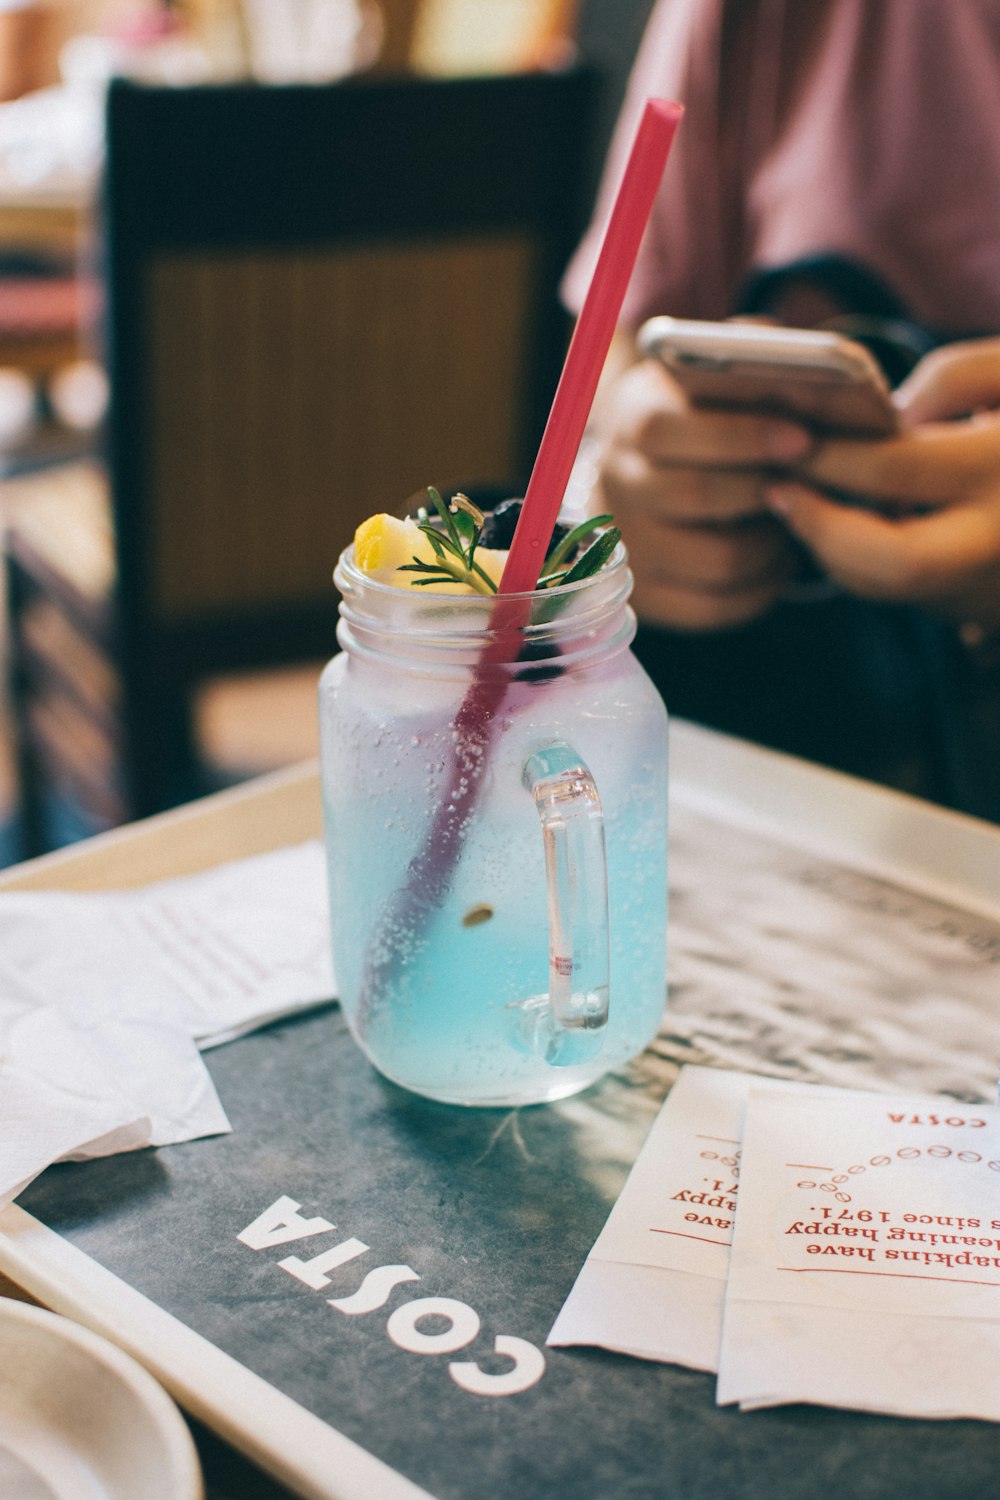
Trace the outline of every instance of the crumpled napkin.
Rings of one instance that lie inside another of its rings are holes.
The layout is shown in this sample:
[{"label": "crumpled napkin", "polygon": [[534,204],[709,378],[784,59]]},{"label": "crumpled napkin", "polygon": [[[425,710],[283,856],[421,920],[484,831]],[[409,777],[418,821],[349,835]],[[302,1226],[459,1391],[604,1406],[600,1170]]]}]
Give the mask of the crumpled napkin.
[{"label": "crumpled napkin", "polygon": [[95,893],[11,892],[0,894],[0,1207],[13,1199],[35,1176],[55,1161],[81,1159],[224,1132],[231,1128],[199,1052],[285,1015],[334,998],[336,988],[330,953],[324,856],[319,840],[224,865],[199,875],[157,883],[138,890]]}]

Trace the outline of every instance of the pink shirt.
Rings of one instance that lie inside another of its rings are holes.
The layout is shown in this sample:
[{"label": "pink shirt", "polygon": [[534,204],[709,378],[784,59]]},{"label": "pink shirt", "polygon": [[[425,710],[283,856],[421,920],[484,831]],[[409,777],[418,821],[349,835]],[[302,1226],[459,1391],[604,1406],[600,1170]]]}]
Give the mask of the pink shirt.
[{"label": "pink shirt", "polygon": [[858,261],[885,281],[917,322],[950,333],[1000,331],[1000,0],[657,0],[639,52],[611,147],[593,223],[566,273],[563,296],[571,310],[579,310],[643,101],[649,94],[682,100],[687,107],[626,298],[621,322],[631,328],[655,312],[712,319],[732,314],[750,273],[823,252]]}]

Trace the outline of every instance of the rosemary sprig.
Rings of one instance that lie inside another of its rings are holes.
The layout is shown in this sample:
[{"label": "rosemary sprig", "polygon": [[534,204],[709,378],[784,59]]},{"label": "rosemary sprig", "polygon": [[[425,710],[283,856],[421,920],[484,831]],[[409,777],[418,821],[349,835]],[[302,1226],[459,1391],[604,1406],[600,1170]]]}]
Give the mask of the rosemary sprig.
[{"label": "rosemary sprig", "polygon": [[540,589],[577,582],[596,573],[607,562],[621,538],[621,531],[616,527],[611,527],[601,533],[573,564],[570,568],[558,573],[549,573],[539,584]]},{"label": "rosemary sprig", "polygon": [[[566,581],[565,573],[560,573],[563,564],[582,544],[585,538],[603,526],[610,526],[614,519],[609,513],[586,519],[570,530],[551,550],[545,560],[539,582],[539,588],[552,586],[557,582],[561,583]],[[605,555],[576,577],[585,577],[602,565],[611,554],[620,539],[620,531],[612,526],[612,531],[603,533],[606,537],[613,534],[613,540]],[[589,548],[574,565],[578,566],[588,556]]]},{"label": "rosemary sprig", "polygon": [[435,554],[435,563],[429,563],[414,558],[411,563],[401,565],[399,571],[412,571],[425,575],[413,581],[415,587],[428,586],[437,583],[456,582],[466,584],[481,594],[496,594],[496,584],[474,558],[486,517],[465,495],[456,495],[450,505],[446,504],[435,487],[428,487],[428,495],[443,524],[443,530],[424,512],[417,527],[428,539]]},{"label": "rosemary sprig", "polygon": [[[436,520],[423,508],[419,513],[418,528],[428,539],[435,555],[434,563],[414,558],[398,570],[422,574],[414,582],[415,587],[454,582],[466,584],[481,594],[496,594],[497,586],[475,559],[486,517],[465,495],[457,494],[447,504],[437,489],[429,485],[427,493],[436,514]],[[538,588],[543,589],[580,581],[598,571],[607,562],[621,538],[620,530],[612,524],[612,515],[606,514],[586,519],[571,529],[549,552],[542,567]],[[589,545],[569,564],[588,536],[593,538]]]}]

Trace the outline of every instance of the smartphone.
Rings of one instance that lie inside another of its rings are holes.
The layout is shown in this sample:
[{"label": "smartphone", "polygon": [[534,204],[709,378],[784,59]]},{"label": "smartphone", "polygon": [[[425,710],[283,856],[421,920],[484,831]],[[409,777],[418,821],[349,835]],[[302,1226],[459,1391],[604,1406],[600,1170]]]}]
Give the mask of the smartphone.
[{"label": "smartphone", "polygon": [[794,329],[755,323],[703,322],[660,316],[647,320],[638,333],[641,354],[658,358],[695,405],[773,413],[796,418],[821,431],[849,435],[886,436],[897,430],[898,420],[887,381],[874,357],[860,344],[833,332]]}]

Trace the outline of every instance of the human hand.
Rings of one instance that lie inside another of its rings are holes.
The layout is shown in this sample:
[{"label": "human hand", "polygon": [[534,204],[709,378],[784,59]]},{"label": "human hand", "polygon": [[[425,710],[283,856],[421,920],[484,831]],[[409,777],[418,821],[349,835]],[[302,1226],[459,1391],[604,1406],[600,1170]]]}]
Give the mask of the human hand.
[{"label": "human hand", "polygon": [[[904,428],[899,436],[880,441],[825,440],[798,470],[797,481],[770,486],[767,503],[814,555],[829,576],[850,592],[869,598],[917,604],[982,633],[1000,628],[1000,338],[950,345],[926,357],[895,395]],[[822,490],[849,493],[874,508],[861,509],[832,500]]]},{"label": "human hand", "polygon": [[621,374],[606,397],[602,413],[603,449],[594,499],[600,510],[613,513],[627,544],[635,582],[633,598],[638,615],[646,623],[688,630],[705,630],[737,625],[761,616],[772,606],[798,568],[798,553],[785,528],[768,513],[763,493],[767,476],[804,458],[813,444],[809,433],[793,422],[741,413],[697,410],[658,362],[646,359]]}]

